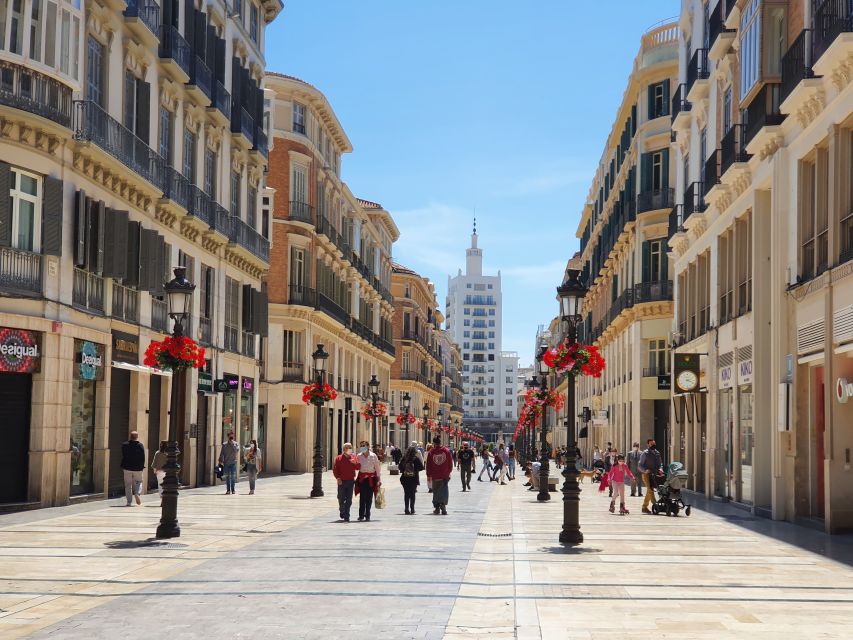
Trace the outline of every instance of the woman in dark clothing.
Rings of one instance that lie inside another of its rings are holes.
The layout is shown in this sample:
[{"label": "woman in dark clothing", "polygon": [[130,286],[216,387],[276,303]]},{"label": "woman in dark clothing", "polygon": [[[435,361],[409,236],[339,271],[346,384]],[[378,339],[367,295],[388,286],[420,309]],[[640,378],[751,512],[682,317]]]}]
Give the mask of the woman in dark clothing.
[{"label": "woman in dark clothing", "polygon": [[419,474],[425,468],[419,457],[416,447],[410,446],[404,455],[399,465],[400,477],[400,481],[404,489],[405,515],[415,515],[415,500],[417,488],[419,484]]}]

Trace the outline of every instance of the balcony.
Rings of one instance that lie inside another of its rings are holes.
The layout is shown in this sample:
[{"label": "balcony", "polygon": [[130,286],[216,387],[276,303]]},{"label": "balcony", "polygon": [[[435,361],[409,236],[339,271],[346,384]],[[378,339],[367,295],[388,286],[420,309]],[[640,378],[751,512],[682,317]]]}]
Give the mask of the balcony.
[{"label": "balcony", "polygon": [[813,35],[812,30],[806,29],[801,32],[791,45],[783,56],[781,62],[781,83],[779,100],[781,104],[789,96],[802,80],[814,77],[812,66],[812,50],[811,46]]},{"label": "balcony", "polygon": [[210,318],[199,316],[199,332],[198,336],[199,342],[205,345],[212,345],[212,323]]},{"label": "balcony", "polygon": [[305,382],[303,373],[304,365],[300,362],[284,362],[283,367],[282,380],[285,382],[292,382],[301,383]]},{"label": "balcony", "polygon": [[142,140],[116,120],[97,104],[91,101],[75,101],[75,139],[83,141],[92,142],[164,193],[170,188],[167,182],[166,162]]},{"label": "balcony", "polygon": [[[843,33],[853,32],[853,4],[848,0],[824,0],[814,9],[813,22],[814,30],[813,53],[814,62],[819,61],[836,39]],[[818,1],[813,4],[818,5]]]},{"label": "balcony", "polygon": [[252,150],[261,154],[264,158],[268,158],[269,153],[268,146],[268,139],[266,134],[260,126],[256,126],[254,130],[253,145]]},{"label": "balcony", "polygon": [[104,279],[95,274],[75,267],[73,280],[72,303],[76,306],[88,311],[100,315],[104,314]]},{"label": "balcony", "polygon": [[269,241],[246,223],[237,217],[232,216],[231,223],[232,232],[229,236],[229,239],[245,249],[255,256],[266,262],[269,262]]},{"label": "balcony", "polygon": [[214,208],[215,202],[211,199],[209,195],[195,185],[189,184],[190,199],[188,213],[197,218],[209,227],[214,227]]},{"label": "balcony", "polygon": [[700,213],[704,211],[706,207],[704,200],[704,183],[699,180],[690,184],[684,193],[684,220],[694,213]]},{"label": "balcony", "polygon": [[324,294],[317,292],[315,308],[324,312],[344,325],[348,325],[349,313],[341,306],[333,300]]},{"label": "balcony", "polygon": [[160,37],[159,56],[166,65],[174,64],[173,73],[178,71],[179,81],[185,83],[189,80],[191,69],[191,52],[188,44],[175,26],[163,24],[160,28]]},{"label": "balcony", "polygon": [[127,6],[124,11],[125,21],[130,25],[141,25],[144,29],[135,29],[136,34],[147,40],[155,40],[159,37],[161,24],[160,15],[160,6],[153,0],[127,0]]},{"label": "balcony", "polygon": [[242,331],[241,350],[242,355],[249,357],[255,357],[255,335],[250,331]]},{"label": "balcony", "polygon": [[40,116],[67,128],[71,128],[72,120],[72,92],[69,87],[50,77],[22,66],[6,61],[0,61],[0,104]]},{"label": "balcony", "polygon": [[7,247],[0,247],[0,292],[13,294],[17,296],[36,297],[41,296],[43,279],[43,259],[42,255]]},{"label": "balcony", "polygon": [[687,68],[686,95],[691,102],[695,102],[699,99],[703,98],[707,93],[709,73],[708,58],[708,49],[703,48],[695,51]]},{"label": "balcony", "polygon": [[169,329],[168,324],[168,318],[167,301],[155,298],[151,299],[152,304],[151,325],[153,330],[162,333],[168,333]]},{"label": "balcony", "polygon": [[314,220],[313,208],[308,203],[297,201],[291,201],[289,204],[289,220],[314,225]]},{"label": "balcony", "polygon": [[720,170],[720,155],[718,150],[714,150],[709,156],[705,162],[703,173],[704,191],[703,196],[708,194],[706,193],[716,185],[719,184]]},{"label": "balcony", "polygon": [[186,210],[190,211],[191,191],[192,186],[187,178],[171,166],[165,167],[166,179],[166,187],[164,190],[164,197],[171,200]]},{"label": "balcony", "polygon": [[638,193],[636,209],[638,214],[654,210],[671,209],[674,203],[674,189],[670,188],[666,188]]},{"label": "balcony", "polygon": [[780,84],[765,84],[747,107],[743,146],[745,148],[764,126],[779,126],[784,120],[786,116],[779,112]]},{"label": "balcony", "polygon": [[288,304],[312,307],[316,307],[316,294],[315,290],[303,285],[295,285],[291,284],[288,288]]},{"label": "balcony", "polygon": [[248,111],[244,107],[234,104],[232,107],[231,130],[232,134],[239,134],[244,137],[246,146],[250,148],[253,143],[253,138],[254,122]]},{"label": "balcony", "polygon": [[238,327],[233,325],[225,324],[224,331],[224,350],[234,353],[240,353],[240,343],[239,345],[240,335]]},{"label": "balcony", "polygon": [[673,284],[671,280],[662,280],[664,281],[644,282],[634,285],[634,293],[633,300],[635,305],[644,303],[662,301],[669,301],[673,300]]},{"label": "balcony", "polygon": [[642,371],[643,377],[657,377],[661,375],[669,375],[669,371],[668,371],[666,366],[657,364],[655,366],[649,367],[644,367]]},{"label": "balcony", "polygon": [[112,288],[112,317],[130,323],[134,324],[138,323],[139,315],[139,293],[137,290],[128,288],[113,281]]},{"label": "balcony", "polygon": [[690,114],[692,107],[691,103],[687,99],[686,85],[682,83],[676,87],[672,97],[671,114],[671,124],[673,140],[676,131],[688,127],[690,120]]},{"label": "balcony", "polygon": [[709,51],[709,56],[713,59],[719,60],[729,51],[736,35],[736,30],[725,28],[725,19],[735,2],[735,0],[719,0],[716,6],[710,15],[709,24],[709,41],[711,44]]},{"label": "balcony", "polygon": [[231,222],[231,214],[226,208],[219,204],[214,202],[213,205],[213,219],[212,228],[226,237],[230,238],[233,230],[233,226]]},{"label": "balcony", "polygon": [[230,93],[226,90],[223,84],[218,80],[213,79],[212,109],[220,114],[223,121],[222,124],[228,124],[231,119],[231,109],[232,101]]},{"label": "balcony", "polygon": [[740,124],[733,125],[723,137],[721,141],[720,158],[720,176],[722,177],[734,163],[747,162],[749,157],[745,150],[745,145],[743,144],[744,134],[744,125]]},{"label": "balcony", "polygon": [[213,79],[211,70],[201,58],[196,55],[191,61],[190,80],[188,84],[189,88],[194,88],[200,91],[207,99],[205,106],[209,106],[213,93]]}]

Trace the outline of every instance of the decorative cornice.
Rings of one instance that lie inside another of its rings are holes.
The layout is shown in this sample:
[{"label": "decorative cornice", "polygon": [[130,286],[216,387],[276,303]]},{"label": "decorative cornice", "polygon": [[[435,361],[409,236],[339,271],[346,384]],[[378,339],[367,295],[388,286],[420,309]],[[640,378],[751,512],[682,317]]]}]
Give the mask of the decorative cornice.
[{"label": "decorative cornice", "polygon": [[181,92],[179,85],[163,75],[160,81],[160,104],[172,113],[176,112]]},{"label": "decorative cornice", "polygon": [[825,91],[821,88],[816,88],[803,102],[795,112],[795,116],[798,120],[802,128],[808,127],[818,116],[822,112],[826,105],[826,100]]},{"label": "decorative cornice", "polygon": [[144,78],[148,67],[152,65],[154,61],[147,48],[131,40],[125,40],[125,67],[140,79]]},{"label": "decorative cornice", "polygon": [[222,128],[210,122],[205,122],[204,126],[205,134],[206,146],[213,151],[217,152],[221,149],[221,144],[224,133]]},{"label": "decorative cornice", "polygon": [[87,19],[86,23],[88,32],[91,35],[102,44],[108,47],[112,44],[113,36],[118,29],[117,25],[113,22],[114,13],[108,9],[99,5],[97,2],[92,2],[87,5]]},{"label": "decorative cornice", "polygon": [[840,61],[838,65],[833,69],[830,76],[832,81],[839,93],[843,91],[850,83],[853,78],[853,52],[849,52],[847,58]]}]

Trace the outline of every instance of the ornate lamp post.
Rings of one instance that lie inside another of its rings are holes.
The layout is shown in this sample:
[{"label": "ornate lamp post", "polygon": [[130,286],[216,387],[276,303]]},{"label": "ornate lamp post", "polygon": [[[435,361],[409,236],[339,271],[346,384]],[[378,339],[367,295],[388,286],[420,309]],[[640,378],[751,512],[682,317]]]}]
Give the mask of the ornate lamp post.
[{"label": "ornate lamp post", "polygon": [[372,422],[372,440],[371,440],[375,447],[378,440],[377,427],[377,417],[376,413],[378,400],[378,392],[379,382],[374,373],[368,383],[371,396],[373,413]]},{"label": "ornate lamp post", "polygon": [[[544,502],[550,500],[550,494],[548,490],[549,468],[549,452],[546,438],[547,432],[547,416],[548,408],[543,405],[540,430],[540,471],[539,492],[537,496],[537,501]],[[540,385],[539,389],[540,397],[545,397],[548,392],[548,367],[543,360],[543,356],[547,350],[547,346],[543,343],[536,358],[538,364],[540,376]]]},{"label": "ornate lamp post", "polygon": [[422,428],[424,432],[424,440],[425,445],[430,442],[428,422],[429,418],[430,409],[429,404],[425,402],[422,408],[422,413],[423,421]]},{"label": "ornate lamp post", "polygon": [[[313,486],[310,495],[312,497],[322,497],[324,494],[322,487],[322,472],[323,460],[321,439],[322,433],[322,417],[324,401],[320,399],[315,407],[316,422],[315,423],[315,436],[313,466]],[[324,383],[324,378],[326,363],[329,354],[325,352],[323,344],[318,344],[316,350],[312,355],[315,373],[315,381],[317,385],[321,387]]]},{"label": "ornate lamp post", "polygon": [[[579,521],[579,498],[580,492],[576,462],[577,435],[576,430],[575,379],[568,379],[566,411],[567,421],[567,459],[563,474],[565,481],[562,489],[563,495],[563,524],[559,539],[560,543],[567,545],[576,545],[584,542]],[[560,304],[560,312],[566,327],[567,343],[574,344],[577,340],[577,325],[580,319],[580,307],[587,290],[578,277],[580,273],[578,270],[570,269],[566,280],[557,289],[557,294]]]},{"label": "ornate lamp post", "polygon": [[[529,433],[526,438],[526,457],[527,461],[532,463],[535,457],[535,422],[531,422],[529,429]],[[527,388],[536,392],[538,388],[538,380],[535,374],[532,378],[527,381]]]},{"label": "ornate lamp post", "polygon": [[406,449],[411,441],[409,430],[410,405],[411,399],[409,393],[405,392],[402,397],[402,405],[405,429],[405,440],[402,448]]},{"label": "ornate lamp post", "polygon": [[438,409],[436,416],[436,423],[438,431],[437,434],[441,435],[444,426],[443,419],[443,409]]},{"label": "ornate lamp post", "polygon": [[[165,473],[161,503],[161,519],[156,531],[156,538],[161,539],[180,537],[180,528],[177,518],[177,512],[179,481],[178,474],[180,467],[177,459],[180,452],[178,448],[177,435],[180,427],[185,424],[186,384],[186,368],[173,371],[170,401],[170,414],[167,450],[167,461],[164,467]],[[186,267],[178,267],[174,269],[174,279],[163,285],[168,303],[169,316],[174,320],[173,329],[173,337],[183,337],[183,325],[191,311],[191,301],[195,286],[186,279]]]}]

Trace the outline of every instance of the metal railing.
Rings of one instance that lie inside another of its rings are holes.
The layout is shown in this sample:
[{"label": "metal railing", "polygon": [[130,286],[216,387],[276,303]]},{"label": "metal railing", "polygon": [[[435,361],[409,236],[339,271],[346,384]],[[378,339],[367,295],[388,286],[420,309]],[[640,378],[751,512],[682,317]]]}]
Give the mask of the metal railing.
[{"label": "metal railing", "polygon": [[208,98],[212,100],[213,93],[212,89],[213,85],[212,73],[210,69],[202,59],[196,55],[192,60],[192,64],[189,84],[197,86]]},{"label": "metal railing", "polygon": [[306,134],[306,129],[304,124],[294,122],[293,125],[293,132],[298,133],[304,135]]},{"label": "metal railing", "polygon": [[231,325],[225,324],[224,331],[224,349],[231,352],[236,353],[240,353],[240,343],[239,345],[240,335],[238,327]]},{"label": "metal railing", "polygon": [[253,150],[256,150],[261,153],[264,157],[268,157],[269,150],[268,149],[268,139],[266,134],[260,126],[256,126],[254,131],[253,146]]},{"label": "metal railing", "polygon": [[720,171],[719,173],[720,159],[719,151],[715,149],[708,157],[704,164],[703,175],[704,190],[705,194],[715,185],[719,183]]},{"label": "metal railing", "polygon": [[267,262],[269,261],[269,241],[246,223],[236,216],[232,216],[232,233],[228,235],[230,239],[249,251],[249,252]]},{"label": "metal railing", "polygon": [[313,208],[308,203],[299,201],[290,201],[289,206],[289,219],[293,221],[305,222],[310,224],[314,224]]},{"label": "metal railing", "polygon": [[803,79],[814,77],[812,69],[812,47],[813,31],[805,28],[797,37],[783,56],[781,62],[781,72],[780,103],[786,99]]},{"label": "metal railing", "polygon": [[637,213],[641,213],[654,210],[663,209],[671,209],[674,203],[674,189],[669,188],[640,192],[637,197]]},{"label": "metal railing", "polygon": [[702,181],[697,181],[690,184],[684,192],[684,215],[685,219],[694,213],[705,211],[706,206],[704,202],[704,186]]},{"label": "metal railing", "polygon": [[348,324],[349,316],[348,312],[341,306],[333,300],[324,294],[318,291],[316,295],[316,308],[325,312],[346,326]]},{"label": "metal railing", "polygon": [[162,59],[172,59],[189,77],[191,70],[191,51],[188,44],[175,26],[166,24],[160,26],[160,36],[159,57]]},{"label": "metal railing", "polygon": [[303,374],[304,366],[302,362],[291,362],[285,361],[283,364],[282,380],[286,382],[303,382],[304,378]]},{"label": "metal railing", "polygon": [[692,109],[692,105],[687,99],[687,93],[686,84],[682,83],[676,89],[673,94],[671,112],[671,119],[673,122],[681,111],[688,112]]},{"label": "metal railing", "polygon": [[160,35],[160,6],[153,0],[127,0],[127,6],[124,11],[125,18],[137,18],[141,20],[155,37]]},{"label": "metal railing", "polygon": [[288,288],[288,304],[300,305],[314,307],[316,304],[316,294],[314,289],[303,285],[295,285],[291,284]]},{"label": "metal railing", "polygon": [[213,203],[213,221],[212,228],[229,238],[232,233],[231,213],[227,209],[218,203]]},{"label": "metal railing", "polygon": [[214,225],[214,201],[201,189],[195,185],[189,184],[190,199],[188,213],[196,217],[212,228]]},{"label": "metal railing", "polygon": [[750,158],[744,149],[743,139],[744,133],[743,134],[744,125],[740,124],[734,124],[731,128],[723,137],[721,141],[720,156],[720,176],[724,175],[734,162],[745,162]]},{"label": "metal railing", "polygon": [[200,316],[199,319],[199,342],[208,345],[212,345],[212,326],[211,319],[206,317]]},{"label": "metal railing", "polygon": [[781,124],[786,117],[779,112],[780,84],[765,84],[746,108],[746,118],[743,143],[744,148],[764,126],[772,126]]},{"label": "metal railing", "polygon": [[[712,12],[709,19],[709,40],[712,49],[717,39],[724,33],[734,33],[735,30],[725,28],[725,17],[728,15],[729,7],[725,7],[726,15],[722,14],[727,0],[720,0]],[[732,6],[736,0],[731,0]]]},{"label": "metal railing", "polygon": [[241,133],[251,144],[253,141],[253,134],[254,122],[250,114],[243,106],[235,105],[232,105],[231,133]]},{"label": "metal railing", "polygon": [[130,323],[137,323],[139,316],[139,292],[114,282],[112,284],[112,317],[121,319]]},{"label": "metal railing", "polygon": [[168,316],[167,301],[158,299],[152,297],[151,301],[152,303],[151,325],[153,330],[163,333],[167,333],[169,329],[168,324]]},{"label": "metal railing", "polygon": [[104,313],[104,279],[93,273],[74,267],[74,273],[72,299],[73,304],[98,313]]},{"label": "metal railing", "polygon": [[829,48],[839,35],[846,32],[853,32],[853,6],[849,0],[824,0],[814,9],[813,20],[814,31],[813,54],[813,59],[816,63]]},{"label": "metal railing", "polygon": [[232,100],[230,94],[219,80],[214,79],[213,84],[213,91],[212,102],[214,107],[218,110],[229,120],[231,119],[231,110]]},{"label": "metal railing", "polygon": [[255,334],[250,331],[242,331],[242,345],[241,353],[246,356],[251,357],[255,357]]},{"label": "metal railing", "polygon": [[30,69],[7,61],[0,61],[0,104],[32,113],[53,121],[70,129],[72,122],[72,92],[71,88],[52,78]]},{"label": "metal railing", "polygon": [[643,282],[634,285],[634,304],[639,304],[649,302],[664,301],[673,299],[673,284],[671,280],[661,280],[663,281]]},{"label": "metal railing", "polygon": [[0,290],[8,292],[27,292],[37,294],[42,294],[43,262],[43,256],[39,254],[20,250],[9,247],[0,247]]},{"label": "metal railing", "polygon": [[149,145],[112,117],[100,106],[89,100],[75,101],[75,139],[93,142],[115,158],[165,193],[168,189],[166,163]]},{"label": "metal railing", "polygon": [[708,50],[703,48],[695,51],[688,66],[685,96],[690,93],[693,86],[697,80],[703,80],[709,78],[708,55]]}]

